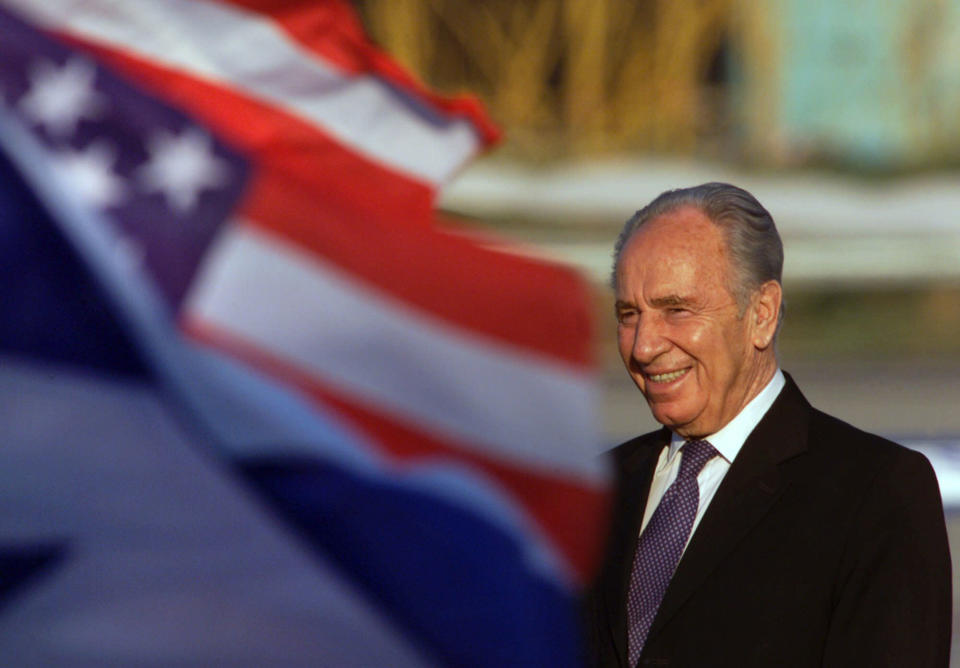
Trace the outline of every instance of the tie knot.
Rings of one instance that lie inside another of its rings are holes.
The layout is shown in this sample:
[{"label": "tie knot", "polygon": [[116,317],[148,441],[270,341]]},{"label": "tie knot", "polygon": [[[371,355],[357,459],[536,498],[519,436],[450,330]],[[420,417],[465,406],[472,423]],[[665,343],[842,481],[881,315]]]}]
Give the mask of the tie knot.
[{"label": "tie knot", "polygon": [[682,456],[678,478],[696,477],[707,462],[719,453],[707,440],[693,440],[685,443],[682,448]]}]

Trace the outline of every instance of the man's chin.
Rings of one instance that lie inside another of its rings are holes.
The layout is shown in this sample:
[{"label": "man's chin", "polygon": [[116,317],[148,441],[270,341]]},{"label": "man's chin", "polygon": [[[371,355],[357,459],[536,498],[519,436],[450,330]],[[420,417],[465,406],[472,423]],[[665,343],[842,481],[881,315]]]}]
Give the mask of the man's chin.
[{"label": "man's chin", "polygon": [[651,413],[657,422],[682,435],[685,430],[690,426],[690,420],[682,415],[678,415],[676,411],[672,411],[665,407],[660,407],[650,404]]},{"label": "man's chin", "polygon": [[701,412],[686,406],[680,405],[676,402],[665,403],[652,402],[648,400],[648,405],[655,420],[672,431],[685,438],[695,438],[700,437],[704,434],[703,429],[704,425]]}]

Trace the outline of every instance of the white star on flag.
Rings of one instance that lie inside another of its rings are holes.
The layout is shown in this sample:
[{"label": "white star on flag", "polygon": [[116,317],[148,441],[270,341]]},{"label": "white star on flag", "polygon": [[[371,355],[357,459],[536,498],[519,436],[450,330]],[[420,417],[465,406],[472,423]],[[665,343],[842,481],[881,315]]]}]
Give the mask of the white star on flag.
[{"label": "white star on flag", "polygon": [[123,181],[112,169],[116,156],[115,149],[103,142],[94,142],[81,151],[66,149],[56,155],[55,164],[67,184],[78,192],[85,202],[98,209],[103,209],[119,203],[126,196]]},{"label": "white star on flag", "polygon": [[143,188],[149,192],[162,192],[172,207],[181,213],[187,213],[194,207],[201,191],[225,185],[229,180],[229,172],[227,164],[213,156],[211,138],[196,128],[191,127],[176,136],[164,130],[157,132],[150,138],[147,148],[150,155],[148,162],[137,170],[137,176]]},{"label": "white star on flag", "polygon": [[42,125],[55,137],[62,138],[71,136],[81,118],[96,118],[102,113],[107,98],[94,90],[96,68],[89,60],[73,56],[60,67],[49,61],[39,61],[29,70],[30,88],[20,101],[20,106],[26,116]]}]

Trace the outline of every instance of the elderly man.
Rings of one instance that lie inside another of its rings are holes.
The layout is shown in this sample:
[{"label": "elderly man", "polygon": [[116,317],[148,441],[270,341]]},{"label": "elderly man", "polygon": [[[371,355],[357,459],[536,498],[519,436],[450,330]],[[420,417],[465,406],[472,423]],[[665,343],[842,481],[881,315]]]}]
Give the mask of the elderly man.
[{"label": "elderly man", "polygon": [[774,345],[782,314],[782,245],[771,216],[750,193],[728,184],[712,183],[662,194],[628,221],[615,247],[614,281],[619,348],[624,364],[663,429],[620,445],[614,452],[618,475],[613,524],[604,567],[588,600],[594,664],[604,666],[754,666],[919,667],[948,665],[951,629],[950,560],[941,501],[935,477],[925,457],[811,408],[791,378],[778,368]]}]

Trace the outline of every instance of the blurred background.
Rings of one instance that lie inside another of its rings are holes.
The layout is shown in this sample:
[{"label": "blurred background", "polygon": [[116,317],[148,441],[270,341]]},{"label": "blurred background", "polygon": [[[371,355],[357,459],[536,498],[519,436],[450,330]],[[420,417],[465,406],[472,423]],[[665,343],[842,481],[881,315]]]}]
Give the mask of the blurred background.
[{"label": "blurred background", "polygon": [[[448,186],[439,202],[446,211],[522,243],[526,250],[577,265],[595,288],[598,357],[603,372],[605,429],[609,445],[654,427],[642,399],[623,372],[615,349],[611,294],[606,286],[613,240],[625,219],[663,190],[715,179],[749,188],[772,213],[784,238],[787,314],[779,345],[782,367],[791,372],[813,404],[860,427],[926,448],[930,457],[955,467],[960,460],[960,71],[960,0],[767,0],[761,3],[732,0],[487,0],[476,4],[454,0],[355,0],[371,36],[430,85],[446,93],[477,93],[506,134],[500,147],[471,166]],[[941,474],[956,567],[960,549],[960,515],[951,509],[957,498],[957,481]]]},{"label": "blurred background", "polygon": [[[958,573],[960,564],[960,0],[296,0],[123,0],[0,0],[0,210],[6,212],[0,244],[0,398],[0,573],[0,634],[1,665],[275,665],[279,660],[361,666],[563,664],[576,656],[575,584],[589,572],[606,494],[600,460],[582,455],[656,427],[643,400],[620,366],[609,282],[612,243],[626,218],[665,189],[722,179],[748,188],[771,210],[786,245],[786,317],[779,358],[815,406],[925,452],[938,472]],[[433,200],[439,185],[440,222],[483,243],[516,242],[516,251],[572,265],[586,280],[601,387],[603,441],[595,447],[583,292],[570,274],[435,233]],[[358,29],[350,1],[376,43],[439,93],[477,95],[503,133],[501,145],[450,179],[450,173],[496,134],[477,107],[422,91]],[[188,267],[187,298],[166,286],[169,271]],[[108,72],[114,67],[161,98],[144,97]],[[15,17],[21,12],[44,28],[39,32]]]},{"label": "blurred background", "polygon": [[613,442],[651,424],[619,369],[613,344],[612,300],[606,287],[612,242],[625,219],[663,190],[719,178],[749,188],[775,216],[786,246],[785,286],[789,311],[779,346],[784,367],[794,372],[814,401],[865,428],[902,436],[942,436],[960,432],[960,0],[924,0],[827,2],[703,0],[692,1],[550,0],[463,2],[453,0],[358,0],[356,4],[374,38],[430,85],[448,93],[477,93],[506,134],[501,146],[462,173],[443,193],[441,207],[524,243],[528,249],[580,266],[596,287],[599,356],[609,377],[608,432]]}]

